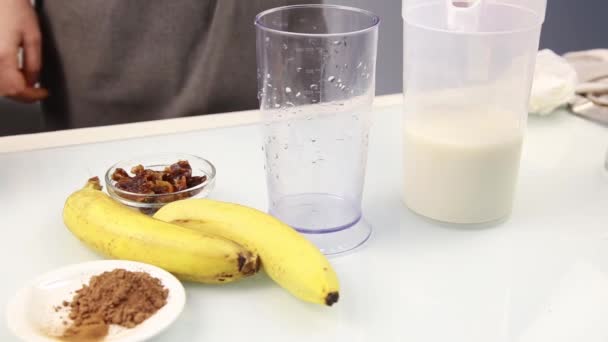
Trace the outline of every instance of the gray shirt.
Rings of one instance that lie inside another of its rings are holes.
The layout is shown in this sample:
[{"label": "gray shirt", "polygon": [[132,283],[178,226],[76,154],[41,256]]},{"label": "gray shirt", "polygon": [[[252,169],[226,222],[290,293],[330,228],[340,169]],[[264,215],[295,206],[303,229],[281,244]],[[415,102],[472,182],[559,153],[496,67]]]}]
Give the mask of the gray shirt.
[{"label": "gray shirt", "polygon": [[293,0],[66,0],[60,1],[42,0],[37,3],[43,37],[43,69],[40,83],[49,89],[51,95],[43,104],[47,130],[102,125],[187,116],[256,108],[258,104],[256,96],[256,71],[254,18],[257,13],[269,8],[300,2]]}]

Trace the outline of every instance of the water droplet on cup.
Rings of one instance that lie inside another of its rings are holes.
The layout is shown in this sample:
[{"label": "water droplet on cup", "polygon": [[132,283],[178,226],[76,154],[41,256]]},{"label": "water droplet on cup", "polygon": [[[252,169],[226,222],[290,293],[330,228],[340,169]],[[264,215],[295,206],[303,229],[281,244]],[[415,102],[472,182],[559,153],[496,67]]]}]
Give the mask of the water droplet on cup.
[{"label": "water droplet on cup", "polygon": [[363,63],[361,62],[359,62],[356,68],[358,69],[362,67]]},{"label": "water droplet on cup", "polygon": [[300,97],[301,96],[301,92],[297,92],[295,95],[296,97]]},{"label": "water droplet on cup", "polygon": [[287,50],[288,48],[287,44],[284,43],[282,46],[284,50]]},{"label": "water droplet on cup", "polygon": [[316,84],[311,84],[310,87],[311,90],[318,90],[319,88],[320,87]]},{"label": "water droplet on cup", "polygon": [[290,87],[286,87],[285,90],[285,92],[289,94],[289,93],[293,92],[292,91]]},{"label": "water droplet on cup", "polygon": [[302,71],[302,67],[297,67],[296,70],[297,72],[301,72]]},{"label": "water droplet on cup", "polygon": [[278,104],[274,104],[275,109],[276,108],[280,108],[281,106],[281,105],[277,103]]},{"label": "water droplet on cup", "polygon": [[271,76],[268,72],[266,75],[267,80],[268,79],[272,78],[271,77]]},{"label": "water droplet on cup", "polygon": [[334,76],[329,76],[327,80],[330,82],[334,82],[335,78]]},{"label": "water droplet on cup", "polygon": [[337,41],[333,41],[333,45],[340,45],[341,43],[341,41],[339,40],[335,40]]}]

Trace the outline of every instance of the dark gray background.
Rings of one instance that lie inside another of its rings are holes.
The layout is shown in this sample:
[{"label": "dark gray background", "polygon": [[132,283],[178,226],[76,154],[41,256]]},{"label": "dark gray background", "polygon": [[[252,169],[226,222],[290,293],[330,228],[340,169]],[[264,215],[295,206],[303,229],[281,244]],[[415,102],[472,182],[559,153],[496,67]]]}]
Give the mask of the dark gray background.
[{"label": "dark gray background", "polygon": [[[570,51],[598,48],[608,48],[608,0],[548,0],[547,16],[541,39],[541,48],[549,48],[559,53]],[[383,94],[397,93],[401,91],[402,57],[402,37],[401,0],[333,0],[328,2],[364,8],[377,13],[382,19],[379,44],[377,74],[377,94]],[[0,98],[0,114],[4,119],[4,124],[0,126],[0,135],[17,134],[39,131],[42,124],[40,113],[37,105],[19,105]]]}]

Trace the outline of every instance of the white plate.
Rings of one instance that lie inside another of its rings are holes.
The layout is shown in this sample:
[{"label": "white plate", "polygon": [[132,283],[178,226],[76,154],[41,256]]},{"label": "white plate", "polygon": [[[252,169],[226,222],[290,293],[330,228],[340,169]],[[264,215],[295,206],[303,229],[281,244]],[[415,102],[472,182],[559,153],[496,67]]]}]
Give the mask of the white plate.
[{"label": "white plate", "polygon": [[132,342],[146,340],[158,334],[169,326],[181,313],[185,304],[185,291],[183,285],[171,274],[155,266],[136,262],[116,260],[103,260],[76,264],[61,268],[42,275],[28,285],[18,291],[16,295],[7,305],[6,316],[9,329],[18,337],[25,341],[38,342],[58,342],[56,336],[61,335],[65,327],[60,316],[67,317],[69,312],[66,307],[56,312],[54,308],[64,301],[71,301],[74,292],[86,284],[92,276],[119,268],[131,271],[143,271],[160,280],[165,288],[170,289],[166,305],[138,326],[129,329],[114,325],[110,326],[109,334],[105,337],[104,342]]}]

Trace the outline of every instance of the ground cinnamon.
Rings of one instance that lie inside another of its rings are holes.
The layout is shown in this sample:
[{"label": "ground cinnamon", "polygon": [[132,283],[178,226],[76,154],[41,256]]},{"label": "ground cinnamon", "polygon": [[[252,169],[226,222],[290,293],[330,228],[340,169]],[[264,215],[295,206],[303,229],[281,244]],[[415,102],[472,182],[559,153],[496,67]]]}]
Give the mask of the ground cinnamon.
[{"label": "ground cinnamon", "polygon": [[152,277],[148,274],[143,272],[131,272],[121,268],[92,277],[88,284],[77,290],[71,302],[62,303],[70,309],[69,317],[72,321],[62,336],[64,341],[99,341],[108,334],[109,324],[115,324],[129,328],[133,328],[147,319],[166,304],[168,295],[168,289],[164,288],[160,280]]}]

